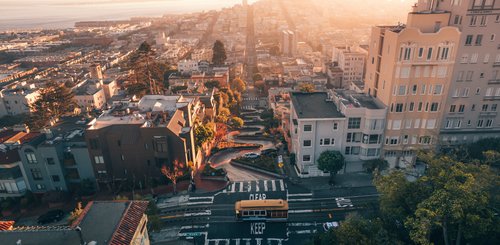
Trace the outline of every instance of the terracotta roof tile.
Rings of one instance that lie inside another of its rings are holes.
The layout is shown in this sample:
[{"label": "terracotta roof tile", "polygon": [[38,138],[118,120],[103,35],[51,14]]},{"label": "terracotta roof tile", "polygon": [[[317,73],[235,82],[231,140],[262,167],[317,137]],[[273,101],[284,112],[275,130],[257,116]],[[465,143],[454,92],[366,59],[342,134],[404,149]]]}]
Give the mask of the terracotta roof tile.
[{"label": "terracotta roof tile", "polygon": [[117,228],[114,233],[109,244],[114,245],[127,245],[131,244],[134,235],[147,208],[149,203],[146,201],[131,201]]},{"label": "terracotta roof tile", "polygon": [[12,230],[13,226],[15,222],[13,221],[0,221],[0,231],[3,231]]}]

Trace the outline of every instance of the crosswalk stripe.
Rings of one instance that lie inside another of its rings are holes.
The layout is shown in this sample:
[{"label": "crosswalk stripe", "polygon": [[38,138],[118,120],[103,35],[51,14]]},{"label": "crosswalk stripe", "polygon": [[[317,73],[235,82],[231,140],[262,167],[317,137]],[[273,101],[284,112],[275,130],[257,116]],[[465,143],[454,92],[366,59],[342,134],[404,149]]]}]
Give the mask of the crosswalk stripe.
[{"label": "crosswalk stripe", "polygon": [[256,192],[259,192],[259,185],[260,181],[257,181],[255,182],[256,186]]},{"label": "crosswalk stripe", "polygon": [[264,180],[264,191],[266,191],[267,193],[268,189],[267,180]]},{"label": "crosswalk stripe", "polygon": [[231,192],[234,193],[235,191],[235,187],[236,183],[232,183],[231,188]]},{"label": "crosswalk stripe", "polygon": [[239,192],[243,192],[243,183],[241,182],[239,182]]},{"label": "crosswalk stripe", "polygon": [[272,191],[276,191],[276,185],[275,180],[271,180],[272,186]]},{"label": "crosswalk stripe", "polygon": [[248,192],[250,192],[252,188],[251,187],[251,183],[252,182],[248,181]]},{"label": "crosswalk stripe", "polygon": [[280,186],[281,191],[284,191],[285,190],[284,183],[282,179],[279,180]]}]

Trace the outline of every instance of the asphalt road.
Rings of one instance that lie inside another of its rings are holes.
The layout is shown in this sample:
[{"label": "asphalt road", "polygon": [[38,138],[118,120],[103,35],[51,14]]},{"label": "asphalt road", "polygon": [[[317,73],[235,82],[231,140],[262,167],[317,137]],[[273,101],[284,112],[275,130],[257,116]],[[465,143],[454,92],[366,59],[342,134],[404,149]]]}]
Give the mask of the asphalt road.
[{"label": "asphalt road", "polygon": [[[361,189],[352,196],[338,196],[335,191],[312,193],[305,188],[297,185],[293,185],[284,180],[272,179],[274,180],[243,181],[231,182],[226,189],[216,193],[207,193],[189,197],[189,201],[179,206],[162,209],[161,219],[167,226],[166,230],[173,230],[172,236],[198,244],[252,245],[259,244],[304,244],[309,241],[314,233],[323,232],[323,224],[328,221],[342,221],[348,213],[355,211],[360,213],[369,212],[370,206],[377,202],[378,195],[370,189]],[[287,222],[240,222],[235,220],[234,203],[239,200],[251,200],[253,199],[286,199],[289,203],[289,218]]]}]

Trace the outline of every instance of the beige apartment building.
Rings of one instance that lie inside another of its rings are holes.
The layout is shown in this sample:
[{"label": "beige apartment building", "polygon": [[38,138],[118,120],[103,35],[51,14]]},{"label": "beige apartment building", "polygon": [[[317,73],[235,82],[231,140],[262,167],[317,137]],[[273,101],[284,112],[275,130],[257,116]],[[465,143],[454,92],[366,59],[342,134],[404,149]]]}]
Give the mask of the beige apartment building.
[{"label": "beige apartment building", "polygon": [[453,70],[460,46],[461,30],[457,27],[449,24],[452,13],[445,11],[436,11],[419,6],[427,1],[420,1],[408,15],[407,24],[394,26],[377,26],[372,29],[372,33],[367,68],[365,92],[380,99],[388,108],[383,157],[394,167],[406,167],[414,163],[416,149],[433,148],[438,141],[439,130],[453,75]]},{"label": "beige apartment building", "polygon": [[[440,126],[440,146],[444,148],[459,144],[476,141],[483,138],[500,136],[500,120],[498,112],[498,104],[500,104],[500,0],[445,0],[432,5],[428,0],[427,3],[434,11],[451,12],[449,24],[460,29],[462,34],[459,43],[445,108],[443,108],[443,120]],[[420,1],[415,11],[426,11],[426,1]]]}]

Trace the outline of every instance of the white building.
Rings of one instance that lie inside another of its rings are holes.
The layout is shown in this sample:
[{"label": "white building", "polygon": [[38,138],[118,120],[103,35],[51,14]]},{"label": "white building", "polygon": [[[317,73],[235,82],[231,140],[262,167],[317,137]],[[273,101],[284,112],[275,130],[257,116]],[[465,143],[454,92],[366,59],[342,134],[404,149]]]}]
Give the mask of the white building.
[{"label": "white building", "polygon": [[367,54],[366,50],[362,49],[357,46],[351,47],[335,47],[333,51],[333,62],[338,62],[338,66],[343,70],[343,84],[342,88],[348,88],[352,82],[358,81],[362,81],[364,76],[365,69],[365,65]]},{"label": "white building", "polygon": [[351,91],[338,90],[327,92],[307,93],[295,92],[291,93],[290,114],[290,130],[292,146],[292,152],[296,154],[296,171],[300,177],[326,176],[330,174],[323,172],[317,168],[317,161],[321,153],[328,150],[340,151],[346,158],[344,172],[355,172],[362,171],[362,160],[379,158],[382,142],[386,111],[385,107],[371,97]]},{"label": "white building", "polygon": [[178,63],[178,72],[179,72],[183,74],[188,74],[194,72],[198,72],[199,70],[199,65],[198,61],[194,60],[183,60]]},{"label": "white building", "polygon": [[0,107],[4,107],[0,111],[0,116],[26,114],[30,112],[30,105],[35,102],[39,95],[39,92],[37,88],[35,88],[34,84],[27,86],[16,86],[4,89],[5,90],[0,91],[0,99],[3,101],[0,103]]},{"label": "white building", "polygon": [[289,30],[283,30],[282,33],[281,52],[282,50],[283,55],[290,56],[294,56],[297,52],[298,37],[296,32]]},{"label": "white building", "polygon": [[73,90],[74,94],[75,94],[74,98],[79,107],[84,111],[88,111],[94,109],[102,109],[106,102],[106,97],[105,92],[102,85],[99,81],[90,81],[90,80],[81,83],[78,87]]}]

